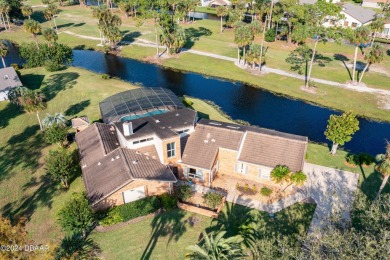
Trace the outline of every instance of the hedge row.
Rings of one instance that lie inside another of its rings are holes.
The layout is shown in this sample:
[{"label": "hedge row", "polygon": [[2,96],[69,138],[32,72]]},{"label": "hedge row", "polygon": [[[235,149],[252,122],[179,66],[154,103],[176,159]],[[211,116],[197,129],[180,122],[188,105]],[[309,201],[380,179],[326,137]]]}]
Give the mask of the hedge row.
[{"label": "hedge row", "polygon": [[146,198],[129,203],[124,204],[113,208],[109,210],[105,217],[98,223],[103,226],[107,226],[122,222],[124,222],[137,217],[146,215],[152,213],[156,211],[160,208],[160,200],[156,197],[146,197]]}]

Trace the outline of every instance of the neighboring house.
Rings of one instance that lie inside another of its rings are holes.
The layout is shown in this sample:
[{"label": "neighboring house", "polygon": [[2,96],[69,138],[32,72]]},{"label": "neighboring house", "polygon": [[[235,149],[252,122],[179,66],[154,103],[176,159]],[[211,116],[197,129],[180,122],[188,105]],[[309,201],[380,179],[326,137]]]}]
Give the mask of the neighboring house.
[{"label": "neighboring house", "polygon": [[385,3],[389,1],[390,0],[363,0],[362,6],[364,7],[377,8],[382,8],[377,4],[380,3]]},{"label": "neighboring house", "polygon": [[338,21],[333,21],[335,20],[330,19],[325,23],[324,24],[325,27],[335,26],[336,25],[344,27],[344,28],[349,27],[353,29],[363,26],[368,25],[375,19],[376,14],[377,13],[372,10],[348,3],[344,4],[341,12],[340,12],[344,17],[344,18]]},{"label": "neighboring house", "polygon": [[376,34],[376,37],[381,38],[388,39],[389,41],[390,37],[390,23],[386,23],[384,26],[384,30],[383,31]]},{"label": "neighboring house", "polygon": [[86,129],[90,124],[88,117],[77,117],[79,118],[74,118],[71,120],[72,126],[72,128],[76,129],[77,132],[80,132]]},{"label": "neighboring house", "polygon": [[212,0],[201,0],[201,6],[209,6],[210,2],[212,2]]},{"label": "neighboring house", "polygon": [[210,2],[209,5],[211,7],[215,8],[219,6],[230,6],[231,4],[231,2],[227,0],[214,0]]},{"label": "neighboring house", "polygon": [[215,176],[222,175],[264,182],[270,185],[275,185],[270,179],[270,172],[278,164],[287,165],[293,172],[302,170],[307,146],[307,138],[266,129],[219,122],[202,119],[198,121],[197,112],[184,106],[171,91],[161,88],[140,88],[119,93],[104,100],[100,105],[104,123],[95,123],[83,131],[76,134],[76,141],[78,145],[84,182],[88,196],[95,209],[101,209],[129,202],[147,196],[171,192],[173,183],[178,179],[189,180],[204,186],[211,186]]},{"label": "neighboring house", "polygon": [[8,94],[9,90],[15,87],[19,87],[23,86],[23,85],[18,76],[14,68],[12,67],[8,67],[6,68],[0,69],[0,101],[8,100]]}]

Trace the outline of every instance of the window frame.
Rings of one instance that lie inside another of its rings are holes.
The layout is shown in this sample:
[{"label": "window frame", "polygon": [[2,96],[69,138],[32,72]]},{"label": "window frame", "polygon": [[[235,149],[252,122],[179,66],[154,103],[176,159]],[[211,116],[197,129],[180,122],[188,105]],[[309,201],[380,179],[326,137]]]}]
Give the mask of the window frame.
[{"label": "window frame", "polygon": [[171,158],[176,157],[176,142],[171,142],[166,144],[168,145],[166,146],[167,150],[167,158]]}]

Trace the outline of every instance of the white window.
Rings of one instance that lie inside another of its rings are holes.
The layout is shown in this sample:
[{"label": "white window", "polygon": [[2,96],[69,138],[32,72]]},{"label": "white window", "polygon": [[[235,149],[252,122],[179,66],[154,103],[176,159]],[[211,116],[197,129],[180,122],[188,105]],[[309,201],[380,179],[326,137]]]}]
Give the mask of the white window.
[{"label": "white window", "polygon": [[168,158],[175,157],[176,152],[175,151],[175,142],[171,142],[173,143],[168,143],[167,146],[167,156]]},{"label": "white window", "polygon": [[270,180],[270,174],[272,170],[271,168],[259,168],[258,177],[259,178]]},{"label": "white window", "polygon": [[234,170],[236,173],[245,174],[245,175],[248,174],[248,166],[242,163],[237,163],[235,164],[235,168]]},{"label": "white window", "polygon": [[204,180],[203,177],[204,177],[203,175],[203,171],[199,169],[191,168],[186,167],[185,169],[184,167],[184,175],[189,178],[194,178],[202,181]]}]

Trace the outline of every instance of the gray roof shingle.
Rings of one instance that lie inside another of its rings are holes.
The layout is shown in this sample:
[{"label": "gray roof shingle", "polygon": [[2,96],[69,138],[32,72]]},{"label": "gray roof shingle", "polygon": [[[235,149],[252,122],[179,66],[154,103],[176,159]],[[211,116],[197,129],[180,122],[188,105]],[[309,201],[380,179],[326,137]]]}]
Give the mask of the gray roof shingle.
[{"label": "gray roof shingle", "polygon": [[347,3],[343,5],[343,9],[342,11],[351,16],[362,23],[363,24],[364,24],[371,21],[375,18],[376,12],[373,11],[373,10],[361,7],[350,3]]},{"label": "gray roof shingle", "polygon": [[18,76],[14,68],[12,67],[8,67],[6,68],[0,69],[0,91],[7,90],[11,89],[11,88],[23,86],[23,85]]}]

